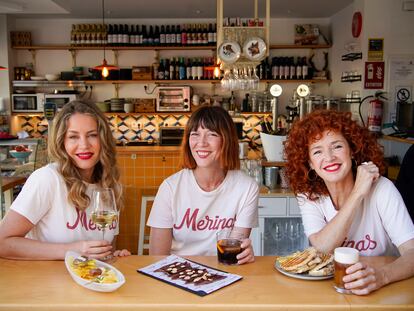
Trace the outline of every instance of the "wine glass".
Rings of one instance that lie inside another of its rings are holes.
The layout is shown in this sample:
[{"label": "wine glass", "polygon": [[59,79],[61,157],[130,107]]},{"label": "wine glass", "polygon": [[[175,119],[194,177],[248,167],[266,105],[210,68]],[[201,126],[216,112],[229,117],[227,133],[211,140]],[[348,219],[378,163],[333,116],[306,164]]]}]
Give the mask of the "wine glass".
[{"label": "wine glass", "polygon": [[[118,217],[118,212],[115,199],[113,190],[110,188],[100,188],[93,191],[92,198],[92,203],[93,209],[91,213],[91,220],[102,232],[102,239],[105,240],[105,232],[108,227],[112,224],[117,221]],[[113,259],[113,255],[109,255],[102,259],[106,261]]]}]

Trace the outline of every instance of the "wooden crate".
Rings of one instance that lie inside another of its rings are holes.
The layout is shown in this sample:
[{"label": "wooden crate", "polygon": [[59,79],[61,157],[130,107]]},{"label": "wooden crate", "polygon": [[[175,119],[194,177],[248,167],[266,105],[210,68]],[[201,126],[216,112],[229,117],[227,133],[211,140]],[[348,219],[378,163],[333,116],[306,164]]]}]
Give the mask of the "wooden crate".
[{"label": "wooden crate", "polygon": [[132,80],[148,80],[152,79],[151,71],[151,67],[147,66],[145,66],[139,67],[136,66],[132,67]]},{"label": "wooden crate", "polygon": [[155,112],[155,99],[153,98],[136,98],[138,99],[134,99],[135,108],[135,112],[141,113],[146,112],[144,113]]}]

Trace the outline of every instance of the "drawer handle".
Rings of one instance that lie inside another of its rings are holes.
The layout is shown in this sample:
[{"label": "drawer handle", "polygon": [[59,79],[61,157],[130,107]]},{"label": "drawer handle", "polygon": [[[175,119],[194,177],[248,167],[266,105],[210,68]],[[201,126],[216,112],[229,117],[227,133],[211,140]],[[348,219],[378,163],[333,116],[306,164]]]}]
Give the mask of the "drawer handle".
[{"label": "drawer handle", "polygon": [[264,206],[258,205],[258,208],[264,208]]}]

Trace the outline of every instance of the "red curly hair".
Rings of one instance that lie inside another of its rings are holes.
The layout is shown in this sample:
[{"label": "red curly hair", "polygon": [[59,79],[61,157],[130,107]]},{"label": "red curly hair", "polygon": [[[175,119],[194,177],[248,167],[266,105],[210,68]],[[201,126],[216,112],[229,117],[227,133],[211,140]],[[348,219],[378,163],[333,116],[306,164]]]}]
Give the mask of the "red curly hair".
[{"label": "red curly hair", "polygon": [[308,174],[310,170],[309,160],[309,145],[322,137],[323,132],[328,130],[342,134],[347,141],[350,147],[353,160],[353,166],[352,168],[355,179],[356,169],[359,164],[366,161],[372,161],[379,169],[381,175],[385,170],[382,147],[378,143],[375,136],[369,132],[367,128],[358,125],[356,121],[352,120],[350,112],[341,112],[330,110],[317,110],[294,123],[287,139],[284,144],[285,156],[287,160],[286,169],[290,184],[295,194],[304,194],[309,199],[315,201],[321,196],[330,194],[324,182],[320,177],[316,175],[316,180],[310,180]]}]

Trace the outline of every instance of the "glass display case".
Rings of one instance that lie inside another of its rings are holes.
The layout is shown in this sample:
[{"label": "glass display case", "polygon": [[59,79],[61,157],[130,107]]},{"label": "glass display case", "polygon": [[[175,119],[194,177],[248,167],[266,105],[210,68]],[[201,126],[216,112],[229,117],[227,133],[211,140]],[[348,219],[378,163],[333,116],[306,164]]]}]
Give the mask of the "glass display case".
[{"label": "glass display case", "polygon": [[47,158],[46,143],[44,139],[32,138],[25,139],[0,140],[0,164],[1,174],[4,176],[30,175],[34,170],[46,164],[47,162]]}]

